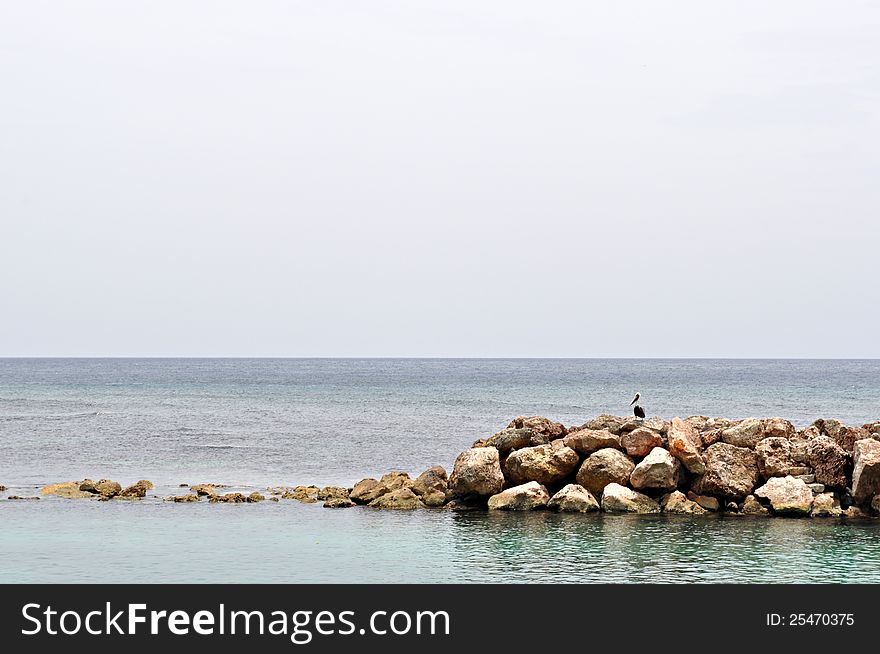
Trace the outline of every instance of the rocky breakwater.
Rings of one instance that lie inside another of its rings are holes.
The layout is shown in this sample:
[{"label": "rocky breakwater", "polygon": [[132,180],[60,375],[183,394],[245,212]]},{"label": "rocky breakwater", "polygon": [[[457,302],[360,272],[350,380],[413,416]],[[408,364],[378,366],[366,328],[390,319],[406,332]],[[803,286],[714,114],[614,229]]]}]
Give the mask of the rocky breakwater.
[{"label": "rocky breakwater", "polygon": [[604,414],[579,426],[568,427],[543,417],[518,417],[502,430],[458,455],[450,476],[438,466],[413,479],[400,471],[358,482],[349,495],[350,502],[380,508],[409,509],[435,507],[521,511],[591,512],[653,514],[844,517],[864,517],[880,514],[880,422],[853,427],[834,420],[820,420],[801,430],[783,417],[734,420],[694,416],[667,421],[656,417],[638,420]]}]

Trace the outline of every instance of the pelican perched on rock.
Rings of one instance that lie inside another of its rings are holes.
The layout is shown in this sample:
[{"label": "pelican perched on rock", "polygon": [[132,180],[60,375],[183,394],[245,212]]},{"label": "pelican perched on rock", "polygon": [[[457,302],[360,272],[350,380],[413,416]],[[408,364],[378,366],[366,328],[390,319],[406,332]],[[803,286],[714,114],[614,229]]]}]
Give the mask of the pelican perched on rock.
[{"label": "pelican perched on rock", "polygon": [[633,406],[633,413],[636,418],[640,420],[645,418],[645,412],[643,408],[638,404],[640,397],[640,393],[636,392],[634,398],[631,403],[631,406]]}]

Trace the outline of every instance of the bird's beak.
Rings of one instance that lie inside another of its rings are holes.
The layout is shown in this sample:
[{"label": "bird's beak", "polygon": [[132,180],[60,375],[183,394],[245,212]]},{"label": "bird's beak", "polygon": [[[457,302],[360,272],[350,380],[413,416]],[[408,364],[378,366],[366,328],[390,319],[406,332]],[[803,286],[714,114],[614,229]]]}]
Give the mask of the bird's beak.
[{"label": "bird's beak", "polygon": [[635,403],[637,398],[634,398],[632,402],[631,401],[631,406]]}]

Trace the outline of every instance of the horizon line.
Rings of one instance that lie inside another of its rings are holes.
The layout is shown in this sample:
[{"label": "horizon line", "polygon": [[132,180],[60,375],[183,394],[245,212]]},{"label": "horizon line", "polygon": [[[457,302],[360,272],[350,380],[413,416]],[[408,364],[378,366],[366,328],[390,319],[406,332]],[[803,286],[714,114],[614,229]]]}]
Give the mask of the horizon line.
[{"label": "horizon line", "polygon": [[315,355],[85,355],[0,355],[0,360],[29,359],[69,359],[92,360],[99,359],[114,360],[141,359],[170,360],[174,359],[193,360],[223,359],[228,360],[488,360],[670,360],[683,361],[688,360],[767,361],[867,361],[880,360],[880,357],[822,356],[781,356],[777,357],[765,356],[450,356],[428,355],[371,355],[359,356],[343,355],[339,356]]}]

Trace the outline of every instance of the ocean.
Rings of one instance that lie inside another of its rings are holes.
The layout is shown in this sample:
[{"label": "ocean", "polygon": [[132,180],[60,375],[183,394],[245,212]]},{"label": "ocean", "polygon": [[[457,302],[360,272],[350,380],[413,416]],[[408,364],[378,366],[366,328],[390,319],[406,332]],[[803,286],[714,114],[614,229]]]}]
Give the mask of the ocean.
[{"label": "ocean", "polygon": [[[801,427],[822,416],[857,425],[880,418],[880,360],[310,359],[0,359],[0,482],[10,494],[35,495],[44,484],[86,478],[111,478],[127,485],[143,477],[154,481],[157,495],[177,493],[181,484],[213,482],[244,490],[296,484],[345,485],[395,469],[415,475],[434,464],[450,468],[458,452],[507,425],[517,415],[543,415],[573,426],[601,413],[627,414],[634,391],[639,391],[648,416],[701,415],[735,418],[783,416]],[[0,582],[489,582],[679,581],[684,582],[880,582],[880,522],[710,517],[455,513],[451,511],[385,512],[362,507],[334,511],[292,501],[251,505],[170,504],[155,498],[104,503],[46,498],[37,502],[0,501]]]}]

